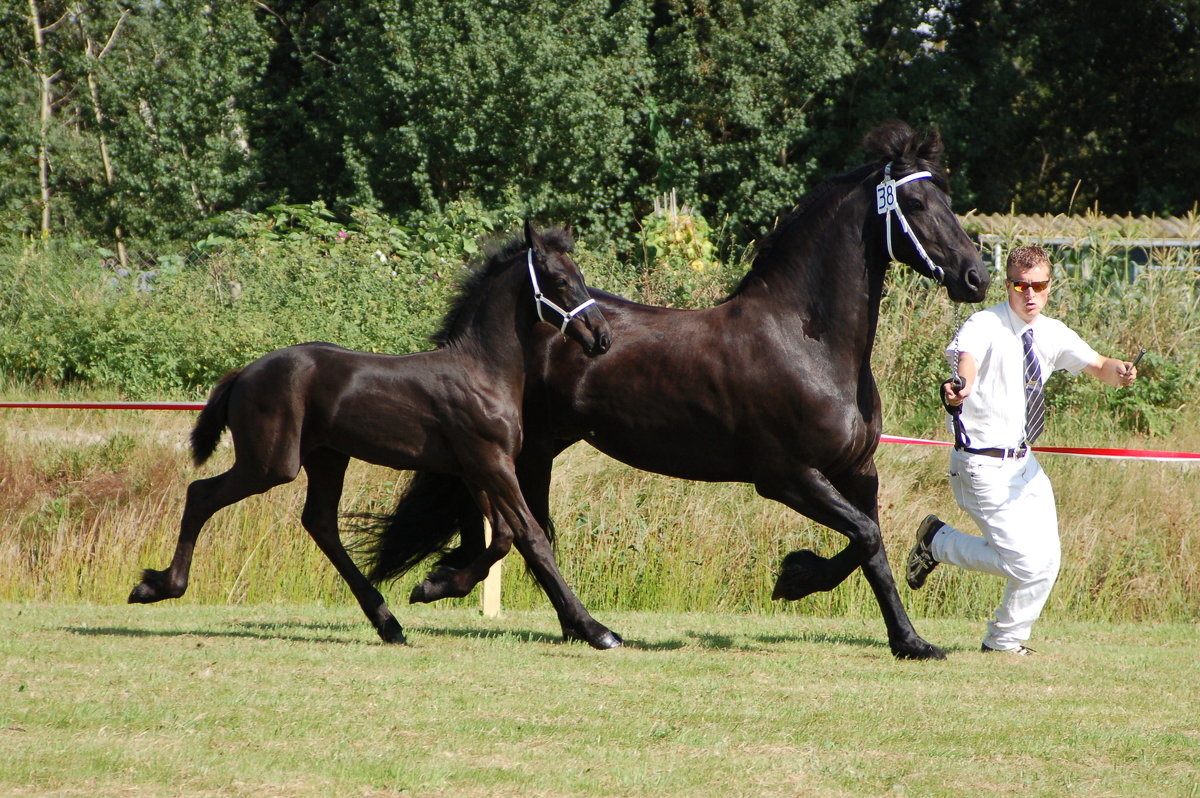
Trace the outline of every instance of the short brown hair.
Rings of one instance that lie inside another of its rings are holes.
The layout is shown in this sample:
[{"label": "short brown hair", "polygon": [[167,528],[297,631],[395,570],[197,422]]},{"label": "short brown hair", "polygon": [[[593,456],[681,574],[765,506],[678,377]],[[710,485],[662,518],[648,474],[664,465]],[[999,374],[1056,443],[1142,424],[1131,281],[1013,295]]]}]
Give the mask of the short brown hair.
[{"label": "short brown hair", "polygon": [[1045,250],[1037,246],[1024,246],[1013,249],[1007,259],[1007,274],[1012,275],[1014,271],[1023,271],[1044,266],[1051,267],[1052,265],[1049,257]]}]

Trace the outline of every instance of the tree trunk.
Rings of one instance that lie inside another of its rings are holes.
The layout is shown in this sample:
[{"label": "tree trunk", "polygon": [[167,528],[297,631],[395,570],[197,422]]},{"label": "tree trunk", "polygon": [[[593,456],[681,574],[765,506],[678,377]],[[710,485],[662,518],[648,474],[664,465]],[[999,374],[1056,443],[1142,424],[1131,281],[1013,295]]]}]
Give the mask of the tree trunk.
[{"label": "tree trunk", "polygon": [[34,68],[40,84],[40,105],[38,147],[38,159],[41,219],[41,234],[43,238],[50,236],[51,202],[51,193],[49,184],[48,135],[52,112],[52,89],[54,78],[46,74],[44,63],[44,32],[48,29],[42,28],[37,0],[29,0],[31,19],[34,34],[35,50]]},{"label": "tree trunk", "polygon": [[[94,72],[89,63],[87,71],[87,80],[95,119],[97,126],[97,136],[107,185],[111,192],[115,183],[115,176],[103,128],[104,119]],[[90,36],[85,29],[83,33],[85,44],[85,54],[89,61],[93,60],[98,63],[109,51],[126,16],[129,12],[125,9],[115,25],[104,48],[97,55]],[[128,270],[128,258],[122,229],[119,223],[114,225],[114,235],[119,261],[123,269]],[[110,206],[114,206],[116,202],[115,197],[110,197]]]}]

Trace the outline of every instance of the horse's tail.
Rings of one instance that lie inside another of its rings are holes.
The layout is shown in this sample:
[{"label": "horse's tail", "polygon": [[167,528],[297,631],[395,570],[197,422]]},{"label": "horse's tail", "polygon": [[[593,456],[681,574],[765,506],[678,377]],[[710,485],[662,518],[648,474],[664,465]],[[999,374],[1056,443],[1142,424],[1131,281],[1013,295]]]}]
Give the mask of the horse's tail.
[{"label": "horse's tail", "polygon": [[[357,529],[363,537],[354,548],[366,554],[367,577],[376,584],[399,577],[430,556],[440,554],[438,566],[460,567],[470,561],[483,545],[483,518],[466,484],[460,477],[430,472],[416,472],[393,512],[382,516],[358,515],[373,522]],[[461,535],[463,544],[452,550],[448,547],[456,533]]]},{"label": "horse's tail", "polygon": [[201,411],[196,424],[191,433],[191,446],[194,463],[198,466],[205,462],[213,453],[227,424],[228,416],[229,394],[233,384],[242,371],[238,369],[230,372],[220,379],[211,392],[206,404]]}]

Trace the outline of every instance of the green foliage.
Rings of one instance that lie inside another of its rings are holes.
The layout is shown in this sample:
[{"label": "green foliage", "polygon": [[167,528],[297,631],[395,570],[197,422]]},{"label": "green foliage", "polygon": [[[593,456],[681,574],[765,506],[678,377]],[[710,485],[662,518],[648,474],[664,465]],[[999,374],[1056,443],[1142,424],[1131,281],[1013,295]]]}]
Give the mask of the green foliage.
[{"label": "green foliage", "polygon": [[718,258],[710,227],[704,218],[686,206],[677,206],[675,193],[671,192],[655,203],[655,211],[641,221],[645,266],[641,294],[644,302],[672,307],[691,308],[711,306],[728,293],[732,283],[739,275],[725,269]]},{"label": "green foliage", "polygon": [[629,218],[629,203],[637,189],[639,133],[633,118],[650,80],[645,49],[645,6],[641,3],[612,5],[600,0],[566,3],[531,0],[500,4],[461,0],[388,1],[363,7],[330,4],[315,15],[289,19],[289,32],[302,70],[277,86],[269,100],[302,115],[303,130],[290,115],[262,119],[265,140],[310,156],[270,165],[271,175],[294,197],[383,208],[395,213],[415,208],[432,211],[469,192],[492,206],[514,191],[532,213],[544,217],[616,225]]},{"label": "green foliage", "polygon": [[[307,340],[326,340],[355,349],[402,353],[425,349],[466,266],[484,259],[478,231],[498,231],[516,225],[507,213],[488,212],[471,203],[455,203],[446,217],[414,216],[404,225],[366,210],[340,221],[317,203],[306,206],[274,206],[261,214],[233,213],[218,229],[194,246],[188,256],[162,256],[154,267],[123,276],[101,248],[70,249],[49,241],[0,254],[0,284],[7,286],[0,309],[0,371],[19,378],[59,384],[81,382],[134,396],[194,394],[205,391],[221,374],[273,349]],[[64,271],[60,262],[69,258],[77,267]]]},{"label": "green foliage", "polygon": [[[200,238],[209,219],[226,211],[321,202],[340,215],[361,207],[396,216],[444,211],[460,200],[496,207],[518,196],[523,214],[572,223],[603,247],[629,234],[656,194],[677,189],[706,218],[724,220],[742,245],[762,233],[818,179],[862,163],[859,143],[864,132],[892,115],[944,131],[960,209],[1066,211],[1102,202],[1107,212],[1184,212],[1195,203],[1197,84],[1200,80],[1200,40],[1195,1],[1155,0],[1095,13],[1093,4],[1072,0],[1050,15],[1030,3],[796,0],[720,3],[668,0],[546,2],[542,0],[391,0],[362,4],[301,0],[274,2],[187,0],[129,3],[42,0],[0,7],[0,231],[40,230],[39,156],[45,148],[53,232],[155,250],[163,241]],[[50,76],[51,111],[42,128],[40,75]],[[40,54],[34,45],[32,7],[46,29]]]}]

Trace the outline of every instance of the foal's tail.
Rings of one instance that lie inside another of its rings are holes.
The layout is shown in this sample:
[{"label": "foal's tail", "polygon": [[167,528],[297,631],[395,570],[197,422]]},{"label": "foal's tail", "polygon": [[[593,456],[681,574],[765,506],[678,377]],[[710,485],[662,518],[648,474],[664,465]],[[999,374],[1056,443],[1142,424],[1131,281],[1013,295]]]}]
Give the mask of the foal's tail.
[{"label": "foal's tail", "polygon": [[[440,554],[437,565],[457,568],[466,564],[483,548],[483,518],[464,481],[456,476],[427,472],[416,472],[393,512],[384,516],[358,516],[375,522],[357,530],[365,537],[354,547],[367,555],[368,579],[377,584],[402,575],[430,556]],[[462,543],[452,551],[448,546],[456,533],[461,535]]]},{"label": "foal's tail", "polygon": [[220,379],[211,392],[206,404],[201,411],[196,424],[191,433],[191,445],[194,464],[199,465],[205,462],[213,453],[227,424],[230,389],[242,370],[238,369],[230,372]]}]

